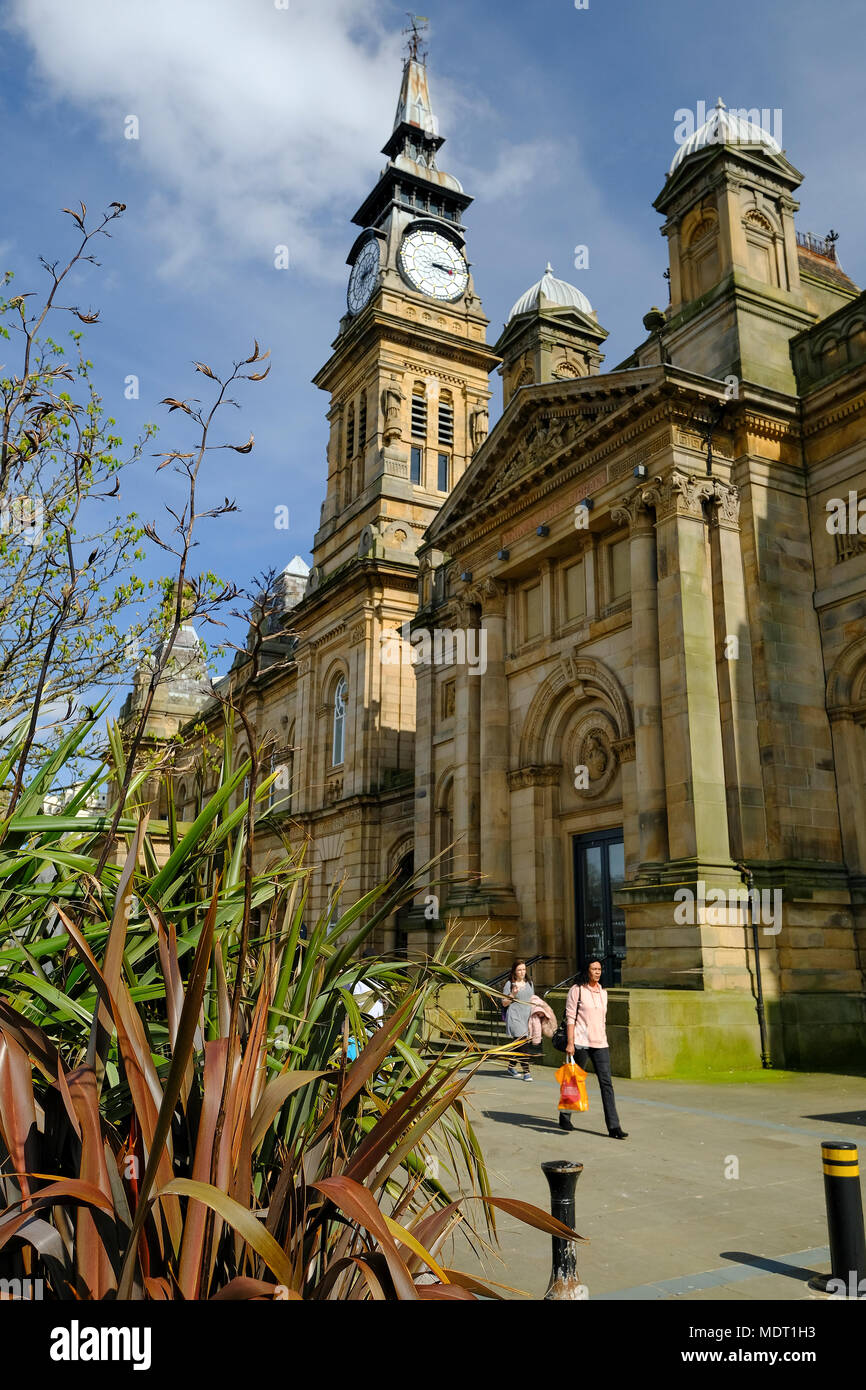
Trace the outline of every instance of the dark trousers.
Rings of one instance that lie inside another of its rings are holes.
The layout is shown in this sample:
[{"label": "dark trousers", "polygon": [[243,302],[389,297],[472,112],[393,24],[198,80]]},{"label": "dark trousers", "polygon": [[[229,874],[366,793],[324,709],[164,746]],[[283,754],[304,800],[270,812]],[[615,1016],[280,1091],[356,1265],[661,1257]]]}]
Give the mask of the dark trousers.
[{"label": "dark trousers", "polygon": [[575,1048],[574,1060],[583,1070],[587,1070],[590,1058],[598,1080],[602,1101],[605,1121],[609,1132],[620,1127],[611,1076],[609,1048]]}]

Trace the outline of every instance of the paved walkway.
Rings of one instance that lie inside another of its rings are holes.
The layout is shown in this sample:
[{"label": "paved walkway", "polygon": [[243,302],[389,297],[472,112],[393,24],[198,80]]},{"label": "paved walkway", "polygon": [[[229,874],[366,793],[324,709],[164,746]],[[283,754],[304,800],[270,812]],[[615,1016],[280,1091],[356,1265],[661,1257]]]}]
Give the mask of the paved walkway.
[{"label": "paved walkway", "polygon": [[[584,1164],[576,1195],[576,1228],[592,1242],[578,1247],[578,1269],[591,1299],[802,1300],[821,1297],[806,1287],[812,1273],[830,1271],[819,1142],[830,1137],[866,1144],[866,1078],[814,1075],[768,1074],[755,1080],[707,1083],[665,1080],[637,1081],[614,1078],[620,1119],[630,1138],[620,1143],[607,1137],[595,1076],[588,1077],[590,1110],[573,1118],[580,1132],[560,1132],[557,1119],[558,1088],[551,1068],[534,1067],[532,1085],[507,1077],[504,1067],[489,1064],[478,1073],[466,1091],[495,1194],[527,1199],[549,1210],[549,1195],[540,1162],[566,1156]],[[474,1256],[459,1236],[450,1255],[455,1265],[516,1287],[537,1299],[543,1296],[550,1271],[550,1238],[507,1217],[498,1217],[502,1259]]]}]

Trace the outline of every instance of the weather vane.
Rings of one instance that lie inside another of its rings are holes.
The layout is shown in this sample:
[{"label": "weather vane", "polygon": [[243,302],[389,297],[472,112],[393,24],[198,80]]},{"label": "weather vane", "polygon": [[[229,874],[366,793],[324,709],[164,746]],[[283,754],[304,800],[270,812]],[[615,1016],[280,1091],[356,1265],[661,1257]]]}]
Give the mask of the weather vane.
[{"label": "weather vane", "polygon": [[429,26],[429,21],[426,16],[416,15],[411,12],[407,12],[411,24],[402,31],[408,36],[407,41],[408,54],[410,59],[423,62],[426,60],[427,52],[421,50],[422,36]]}]

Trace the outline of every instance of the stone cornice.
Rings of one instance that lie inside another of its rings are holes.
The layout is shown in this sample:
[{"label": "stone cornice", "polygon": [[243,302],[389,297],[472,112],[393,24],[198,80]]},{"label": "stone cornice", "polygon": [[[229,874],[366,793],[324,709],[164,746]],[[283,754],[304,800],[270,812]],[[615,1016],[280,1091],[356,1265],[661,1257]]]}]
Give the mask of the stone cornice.
[{"label": "stone cornice", "polygon": [[819,432],[855,414],[861,413],[866,407],[866,392],[861,391],[854,397],[831,408],[826,408],[817,416],[804,423],[803,432],[806,437],[810,437]]}]

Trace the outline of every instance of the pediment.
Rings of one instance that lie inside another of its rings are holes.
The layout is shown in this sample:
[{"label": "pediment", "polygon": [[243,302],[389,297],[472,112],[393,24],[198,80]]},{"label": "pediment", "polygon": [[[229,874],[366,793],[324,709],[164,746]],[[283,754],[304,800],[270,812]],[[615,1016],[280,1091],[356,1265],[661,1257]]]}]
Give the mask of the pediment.
[{"label": "pediment", "polygon": [[427,543],[457,520],[511,488],[515,484],[571,458],[584,436],[590,434],[606,417],[613,416],[647,388],[658,384],[665,374],[661,368],[650,367],[527,387],[517,393],[428,529]]}]

